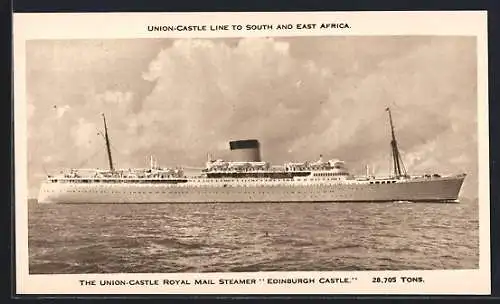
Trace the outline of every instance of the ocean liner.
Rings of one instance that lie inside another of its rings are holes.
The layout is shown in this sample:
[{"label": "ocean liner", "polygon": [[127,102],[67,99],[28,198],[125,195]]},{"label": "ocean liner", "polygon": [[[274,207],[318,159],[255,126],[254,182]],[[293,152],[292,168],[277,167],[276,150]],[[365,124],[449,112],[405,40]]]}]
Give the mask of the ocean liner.
[{"label": "ocean liner", "polygon": [[387,108],[391,134],[390,145],[391,149],[393,173],[388,177],[366,175],[356,176],[350,173],[343,161],[334,159],[325,161],[321,158],[314,162],[286,163],[276,166],[261,160],[259,141],[253,139],[229,141],[231,160],[213,159],[209,156],[205,167],[198,174],[190,176],[184,173],[183,168],[161,168],[152,157],[149,169],[116,169],[113,163],[105,116],[102,114],[109,169],[104,170],[92,169],[69,169],[57,175],[49,175],[39,189],[38,203],[184,203],[303,202],[387,202],[391,201],[430,202],[458,202],[458,196],[466,175],[462,174],[443,176],[436,174],[412,176],[407,173],[399,151],[395,135],[391,110]]}]

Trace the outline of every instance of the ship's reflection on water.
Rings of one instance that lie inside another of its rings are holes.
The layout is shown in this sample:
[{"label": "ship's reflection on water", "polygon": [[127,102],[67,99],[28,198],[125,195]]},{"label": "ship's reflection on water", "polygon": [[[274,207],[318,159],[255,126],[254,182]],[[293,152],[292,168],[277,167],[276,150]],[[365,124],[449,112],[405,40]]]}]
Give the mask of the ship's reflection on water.
[{"label": "ship's reflection on water", "polygon": [[29,243],[30,273],[130,273],[276,271],[395,270],[412,269],[465,269],[478,268],[479,257],[478,210],[477,200],[471,201],[463,199],[459,204],[395,203],[327,203],[305,204],[294,203],[272,204],[157,204],[149,205],[129,204],[107,205],[40,205],[32,201],[29,205]]}]

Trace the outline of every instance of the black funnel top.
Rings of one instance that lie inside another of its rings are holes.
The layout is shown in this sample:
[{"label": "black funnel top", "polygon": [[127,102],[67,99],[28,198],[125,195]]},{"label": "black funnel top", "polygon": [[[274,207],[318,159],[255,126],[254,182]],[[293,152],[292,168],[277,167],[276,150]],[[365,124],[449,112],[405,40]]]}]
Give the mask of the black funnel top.
[{"label": "black funnel top", "polygon": [[230,148],[231,150],[242,149],[255,149],[260,147],[259,141],[254,139],[249,139],[247,140],[239,140],[231,141],[229,142]]}]

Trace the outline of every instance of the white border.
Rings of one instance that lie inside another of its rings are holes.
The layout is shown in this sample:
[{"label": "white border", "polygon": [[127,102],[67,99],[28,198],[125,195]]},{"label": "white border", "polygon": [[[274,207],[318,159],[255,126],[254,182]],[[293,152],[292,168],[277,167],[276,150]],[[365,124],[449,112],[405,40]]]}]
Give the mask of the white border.
[{"label": "white border", "polygon": [[[13,17],[14,27],[14,70],[16,173],[15,177],[16,209],[16,294],[136,294],[164,293],[169,294],[264,294],[302,294],[306,293],[357,294],[490,294],[489,156],[488,139],[487,17],[485,11],[457,11],[453,12],[339,12],[269,13],[127,13],[39,14],[15,13]],[[25,59],[25,41],[31,39],[65,39],[88,38],[94,39],[119,38],[243,37],[260,36],[298,36],[350,35],[456,35],[477,37],[478,69],[478,85],[479,211],[480,255],[479,270],[411,271],[301,272],[217,273],[203,274],[168,274],[30,275],[28,270],[27,169]],[[130,286],[81,286],[78,280],[123,279],[177,279],[212,278],[216,281],[221,278],[282,278],[303,277],[316,278],[316,282],[322,277],[358,278],[349,284],[270,285],[263,283],[255,285],[232,285]],[[350,24],[350,29],[294,31],[239,32],[235,31],[215,32],[146,32],[146,25],[246,24],[317,23],[345,22]],[[424,283],[409,283],[375,284],[371,281],[373,276],[384,277],[399,276],[424,277]]]}]

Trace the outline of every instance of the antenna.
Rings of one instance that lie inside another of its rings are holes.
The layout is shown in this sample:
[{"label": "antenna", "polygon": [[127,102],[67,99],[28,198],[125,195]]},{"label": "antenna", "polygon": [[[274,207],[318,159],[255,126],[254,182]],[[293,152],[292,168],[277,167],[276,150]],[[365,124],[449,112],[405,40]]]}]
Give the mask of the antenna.
[{"label": "antenna", "polygon": [[110,146],[108,134],[107,129],[106,121],[104,113],[101,113],[101,114],[103,118],[105,137],[107,152],[108,156],[108,160],[110,169],[110,171],[114,171]]}]

